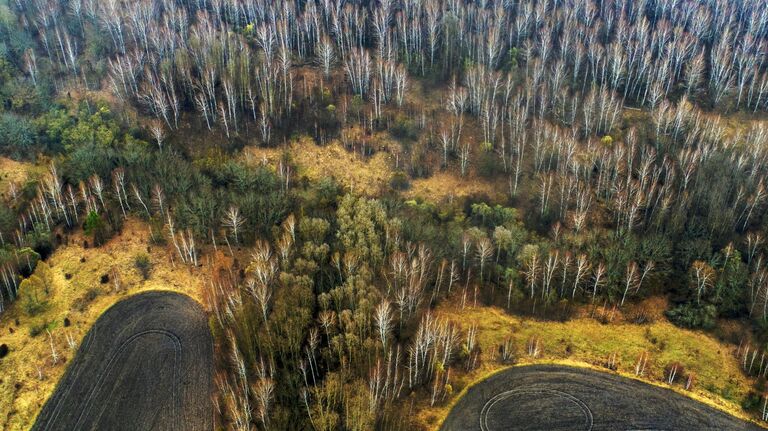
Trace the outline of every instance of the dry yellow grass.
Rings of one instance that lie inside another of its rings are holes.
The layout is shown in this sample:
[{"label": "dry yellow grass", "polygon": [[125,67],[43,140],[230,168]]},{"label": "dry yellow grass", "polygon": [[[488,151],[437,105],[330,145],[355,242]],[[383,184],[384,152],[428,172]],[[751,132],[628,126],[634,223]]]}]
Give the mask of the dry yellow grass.
[{"label": "dry yellow grass", "polygon": [[384,151],[377,151],[372,156],[363,158],[359,154],[348,151],[336,140],[324,146],[316,145],[310,137],[303,137],[290,143],[287,148],[265,148],[254,146],[247,147],[244,151],[244,156],[247,160],[257,163],[265,161],[269,164],[273,165],[277,163],[284,151],[288,150],[294,162],[298,165],[299,171],[297,177],[306,176],[311,180],[316,180],[328,177],[334,178],[354,192],[370,196],[376,196],[387,186],[393,172],[394,159],[392,155]]},{"label": "dry yellow grass", "polygon": [[[754,113],[742,111],[729,113],[724,115],[704,111],[700,111],[702,124],[716,123],[722,130],[724,139],[729,140],[733,139],[739,136],[743,137],[753,128],[768,123],[768,116],[763,113]],[[623,110],[623,118],[626,123],[630,125],[634,125],[639,129],[645,124],[654,122],[650,112],[633,108],[629,108]],[[613,135],[614,139],[621,139],[622,137],[619,131],[615,131]]]},{"label": "dry yellow grass", "polygon": [[[154,270],[146,282],[134,267],[134,259],[137,254],[147,252],[148,232],[140,221],[128,220],[125,225],[122,234],[114,238],[102,247],[85,249],[81,246],[82,238],[77,235],[70,238],[70,245],[60,247],[48,260],[52,270],[53,286],[48,298],[49,305],[44,312],[32,318],[28,317],[18,302],[0,317],[0,342],[9,345],[10,354],[0,361],[0,430],[25,430],[30,427],[45,401],[52,392],[74,353],[68,346],[67,335],[79,344],[98,317],[110,306],[122,298],[143,290],[164,289],[183,292],[199,300],[203,281],[200,271],[180,264],[172,265],[170,249],[153,245],[149,254]],[[32,338],[29,330],[31,326],[47,323],[56,349],[61,358],[56,365],[52,363],[50,342],[46,331]],[[116,290],[111,278],[108,284],[100,284],[101,275],[111,273],[112,267],[117,269],[121,283],[121,290]],[[84,307],[78,305],[88,290],[96,288],[99,295]],[[64,318],[68,318],[72,326],[63,327]]]},{"label": "dry yellow grass", "polygon": [[411,188],[404,193],[405,197],[414,198],[419,197],[434,202],[441,202],[455,198],[465,197],[475,194],[486,194],[491,200],[498,201],[504,201],[507,189],[504,181],[493,182],[477,178],[462,178],[448,172],[441,172],[435,174],[428,178],[422,178],[411,181]]},{"label": "dry yellow grass", "polygon": [[20,162],[4,157],[0,157],[0,199],[5,199],[9,190],[11,184],[15,184],[18,190],[31,175],[33,175],[41,170],[41,168],[29,163]]},{"label": "dry yellow grass", "polygon": [[59,94],[58,102],[65,105],[70,103],[78,104],[84,101],[104,101],[110,104],[110,106],[119,106],[122,111],[130,109],[130,114],[135,115],[136,111],[132,109],[126,104],[116,97],[112,91],[105,89],[100,89],[96,90],[81,88],[83,87],[78,84],[73,83],[65,86]]},{"label": "dry yellow grass", "polygon": [[[748,393],[752,383],[740,370],[738,362],[734,355],[735,347],[724,344],[704,333],[681,329],[664,320],[642,325],[627,323],[602,324],[588,317],[581,317],[565,322],[542,321],[510,315],[495,307],[468,307],[462,310],[446,302],[435,311],[442,318],[459,322],[465,327],[471,322],[477,325],[477,340],[483,350],[481,367],[469,373],[457,372],[452,377],[454,395],[443,404],[431,408],[425,401],[417,407],[417,421],[424,429],[437,430],[452,406],[470,386],[505,368],[496,360],[497,348],[508,336],[516,342],[518,365],[537,363],[556,363],[594,368],[607,371],[603,366],[609,355],[616,353],[619,374],[661,386],[667,387],[732,414],[750,420],[737,401]],[[664,383],[664,368],[672,362],[680,362],[686,370],[696,372],[696,384],[692,391],[685,391],[679,382],[671,386]],[[634,367],[639,354],[645,351],[650,352],[650,360],[645,374],[639,377],[634,375]],[[525,346],[533,335],[541,340],[541,355],[537,358],[528,357]]]},{"label": "dry yellow grass", "polygon": [[[290,143],[288,147],[269,148],[250,146],[244,150],[244,158],[251,163],[265,163],[275,166],[286,150],[299,168],[298,177],[305,175],[311,180],[316,180],[326,177],[332,177],[351,190],[369,196],[378,196],[386,189],[396,167],[399,145],[383,134],[377,134],[369,139],[377,150],[371,157],[363,157],[358,153],[347,150],[336,140],[325,146],[318,146],[308,137],[303,137]],[[421,178],[413,180],[409,189],[402,194],[407,198],[421,198],[434,203],[438,203],[475,194],[484,194],[493,200],[500,201],[506,197],[507,185],[505,181],[491,181],[476,177],[462,178],[451,172],[438,172],[428,178]]]}]

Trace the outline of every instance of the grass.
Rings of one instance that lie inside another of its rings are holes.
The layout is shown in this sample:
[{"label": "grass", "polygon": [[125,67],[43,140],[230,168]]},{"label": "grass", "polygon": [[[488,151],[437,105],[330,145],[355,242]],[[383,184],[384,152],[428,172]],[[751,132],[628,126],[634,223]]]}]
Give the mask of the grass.
[{"label": "grass", "polygon": [[19,193],[26,180],[40,173],[45,169],[44,165],[37,166],[30,163],[16,161],[5,157],[0,157],[0,199],[6,199],[9,193],[11,183],[15,184],[17,189]]},{"label": "grass", "polygon": [[462,178],[451,172],[438,172],[427,178],[421,178],[412,180],[410,189],[402,194],[407,198],[413,198],[420,197],[438,203],[454,198],[466,197],[472,195],[487,195],[492,201],[503,202],[507,196],[509,188],[505,180],[491,181],[476,177],[470,179]]},{"label": "grass", "polygon": [[[359,153],[345,149],[338,140],[324,146],[316,145],[311,138],[303,137],[294,141],[286,148],[266,148],[253,145],[245,148],[243,157],[251,163],[265,163],[275,166],[286,149],[300,170],[295,177],[305,176],[311,180],[332,177],[351,190],[371,197],[378,196],[389,187],[391,179],[396,171],[396,156],[389,151],[398,151],[398,146],[384,133],[372,136],[373,148],[378,149],[371,157],[361,157]],[[438,203],[454,198],[466,197],[472,195],[485,195],[494,201],[504,201],[509,186],[504,179],[491,181],[473,175],[471,178],[462,178],[452,171],[434,173],[429,177],[410,180],[410,186],[401,194],[406,198],[422,198],[434,203]]]},{"label": "grass", "polygon": [[305,176],[312,181],[327,177],[332,177],[351,190],[369,196],[378,196],[387,186],[393,173],[394,157],[386,151],[377,151],[372,156],[363,158],[357,153],[345,150],[340,142],[335,140],[324,146],[316,145],[310,137],[303,137],[290,143],[288,147],[272,148],[259,147],[254,145],[246,147],[244,154],[245,158],[252,163],[259,163],[266,162],[271,165],[275,165],[285,150],[289,152],[293,160],[298,166],[299,171],[295,178]]},{"label": "grass", "polygon": [[[739,404],[751,390],[752,382],[741,371],[734,353],[737,346],[725,344],[705,333],[681,329],[662,319],[643,325],[623,322],[603,324],[585,315],[565,322],[543,321],[511,315],[496,307],[468,307],[462,310],[446,301],[435,311],[439,317],[460,322],[466,329],[469,321],[477,325],[477,340],[483,350],[480,368],[468,373],[457,370],[452,376],[453,396],[444,403],[431,408],[424,400],[416,409],[417,424],[423,429],[437,430],[453,405],[470,386],[508,367],[499,363],[496,358],[497,347],[509,336],[515,341],[517,365],[537,363],[555,363],[593,368],[608,372],[605,366],[608,356],[616,353],[617,373],[671,389],[742,418],[751,419]],[[696,385],[687,392],[679,381],[670,386],[665,383],[665,367],[673,362],[679,362],[689,371],[696,372]],[[638,356],[643,352],[649,352],[650,358],[646,373],[635,377],[634,369]],[[541,354],[536,358],[527,357],[526,344],[534,336],[541,340]]]},{"label": "grass", "polygon": [[[78,235],[71,235],[69,245],[60,247],[49,259],[53,280],[47,308],[34,317],[28,317],[19,303],[15,304],[0,316],[0,344],[6,343],[11,350],[0,362],[0,430],[12,431],[29,429],[66,368],[75,351],[68,346],[67,337],[71,338],[78,345],[98,317],[110,306],[122,298],[144,290],[173,290],[183,292],[199,300],[203,280],[198,269],[172,263],[170,248],[153,247],[150,253],[153,270],[150,278],[146,281],[134,264],[136,255],[147,252],[149,236],[145,225],[139,221],[128,219],[121,233],[101,247],[84,249],[81,245],[84,239]],[[46,329],[50,331],[54,346],[60,358],[57,364],[52,363],[50,341]],[[101,284],[103,274],[110,274],[109,283]],[[120,288],[116,289],[114,282],[116,273],[120,281]],[[30,331],[38,332],[37,337],[30,337]],[[65,327],[64,318],[70,323]]]}]

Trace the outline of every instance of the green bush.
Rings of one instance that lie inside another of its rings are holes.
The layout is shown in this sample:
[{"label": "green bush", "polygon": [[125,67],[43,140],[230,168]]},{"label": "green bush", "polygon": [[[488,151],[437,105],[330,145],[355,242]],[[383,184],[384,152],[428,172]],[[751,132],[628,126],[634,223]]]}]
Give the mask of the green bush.
[{"label": "green bush", "polygon": [[666,312],[667,317],[675,324],[682,327],[696,329],[713,329],[716,323],[717,311],[715,306],[710,304],[700,305],[691,303],[678,306]]},{"label": "green bush", "polygon": [[93,238],[94,245],[102,245],[108,236],[107,234],[108,230],[106,225],[101,217],[98,213],[91,211],[86,218],[83,228],[86,235],[91,235]]},{"label": "green bush", "polygon": [[485,178],[495,178],[502,170],[502,166],[496,153],[492,151],[482,151],[479,156],[478,161],[477,171],[479,175]]},{"label": "green bush", "polygon": [[419,133],[417,126],[414,121],[402,115],[399,115],[390,129],[390,133],[396,138],[402,140],[406,140],[417,141]]},{"label": "green bush", "polygon": [[46,321],[43,322],[35,324],[32,324],[29,328],[29,334],[31,337],[35,337],[39,335],[47,329],[49,328],[50,322]]},{"label": "green bush", "polygon": [[14,158],[20,158],[27,157],[35,154],[32,150],[36,140],[36,133],[34,128],[31,123],[24,118],[14,114],[4,113],[0,115],[0,152],[5,155],[8,155]]},{"label": "green bush", "polygon": [[149,279],[152,269],[152,264],[149,257],[146,253],[141,253],[136,255],[134,259],[134,265],[139,272],[142,276],[144,280]]},{"label": "green bush", "polygon": [[751,411],[757,409],[761,406],[762,397],[760,395],[753,392],[750,392],[742,401],[741,405],[743,409],[747,411]]},{"label": "green bush", "polygon": [[401,171],[396,171],[392,176],[390,180],[390,185],[393,189],[398,190],[404,190],[408,189],[410,185],[409,180],[407,174]]}]

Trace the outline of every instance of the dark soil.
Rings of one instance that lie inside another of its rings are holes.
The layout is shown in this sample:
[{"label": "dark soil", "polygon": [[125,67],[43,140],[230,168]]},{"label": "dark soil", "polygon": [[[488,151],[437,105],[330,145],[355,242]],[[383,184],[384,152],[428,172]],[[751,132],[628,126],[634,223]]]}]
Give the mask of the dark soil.
[{"label": "dark soil", "polygon": [[537,365],[511,368],[495,375],[469,389],[448,415],[442,426],[441,431],[461,431],[544,430],[548,431],[611,430],[761,430],[758,426],[741,420],[672,391],[611,374],[571,367],[550,365]]},{"label": "dark soil", "polygon": [[211,430],[213,413],[211,400],[213,356],[212,340],[205,314],[199,304],[187,296],[170,292],[148,292],[133,296],[114,305],[100,317],[84,339],[76,356],[38,417],[32,430]]}]

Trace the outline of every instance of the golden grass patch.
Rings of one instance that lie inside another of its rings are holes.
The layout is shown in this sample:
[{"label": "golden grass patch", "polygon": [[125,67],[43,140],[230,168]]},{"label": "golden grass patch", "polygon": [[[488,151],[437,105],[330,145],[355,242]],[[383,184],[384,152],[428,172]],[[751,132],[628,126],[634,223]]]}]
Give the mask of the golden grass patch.
[{"label": "golden grass patch", "polygon": [[[326,146],[317,146],[311,138],[303,137],[290,143],[287,147],[272,148],[249,146],[244,150],[244,159],[250,163],[262,163],[275,166],[286,151],[298,166],[298,177],[305,176],[311,180],[316,180],[327,177],[334,178],[352,191],[369,196],[377,196],[387,189],[397,164],[397,155],[400,146],[385,134],[374,134],[369,140],[369,144],[377,151],[369,157],[363,157],[359,153],[348,150],[336,139]],[[402,193],[405,198],[421,198],[434,203],[438,203],[472,195],[483,194],[495,201],[504,201],[508,186],[504,180],[492,181],[476,177],[462,178],[451,172],[438,172],[428,178],[419,178],[411,181],[410,188]]]},{"label": "golden grass patch", "polygon": [[[47,261],[52,270],[52,289],[48,296],[48,307],[41,313],[33,317],[28,317],[20,303],[16,303],[0,316],[0,344],[5,343],[11,348],[9,355],[0,360],[0,380],[0,430],[29,430],[44,403],[53,391],[75,351],[68,346],[68,336],[78,345],[99,316],[115,302],[139,291],[156,289],[180,291],[200,301],[203,279],[200,270],[173,262],[171,249],[153,245],[148,253],[149,235],[144,224],[136,220],[128,220],[120,234],[100,248],[82,248],[83,238],[79,235],[71,235],[69,245],[60,247]],[[141,253],[149,254],[153,269],[148,280],[144,280],[134,265],[135,256]],[[44,325],[50,332],[54,347],[61,358],[53,365],[49,335],[45,330],[35,337],[30,337],[30,328]],[[119,274],[120,288],[115,289],[114,274]],[[101,277],[107,273],[110,278],[108,282],[101,284]],[[70,326],[64,327],[64,318],[70,322]]]},{"label": "golden grass patch", "polygon": [[420,197],[433,202],[440,202],[456,198],[479,194],[484,194],[494,201],[502,201],[506,198],[507,186],[503,180],[499,181],[490,181],[479,178],[461,178],[450,172],[439,172],[428,178],[421,178],[412,181],[410,189],[403,193],[406,197],[413,198]]},{"label": "golden grass patch", "polygon": [[306,176],[311,180],[316,180],[329,177],[334,178],[352,191],[369,196],[377,196],[387,187],[393,172],[391,167],[394,163],[392,155],[385,151],[377,151],[369,157],[363,157],[358,153],[346,150],[339,141],[335,140],[324,146],[316,145],[310,137],[303,137],[290,143],[287,148],[266,148],[254,146],[247,147],[244,151],[244,157],[250,162],[254,163],[265,162],[271,165],[275,165],[283,154],[287,150],[298,167],[297,177]]},{"label": "golden grass patch", "polygon": [[14,184],[19,192],[21,187],[33,174],[40,172],[41,168],[29,163],[16,161],[5,157],[0,157],[0,199],[5,200],[8,196],[11,184]]}]

